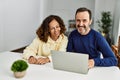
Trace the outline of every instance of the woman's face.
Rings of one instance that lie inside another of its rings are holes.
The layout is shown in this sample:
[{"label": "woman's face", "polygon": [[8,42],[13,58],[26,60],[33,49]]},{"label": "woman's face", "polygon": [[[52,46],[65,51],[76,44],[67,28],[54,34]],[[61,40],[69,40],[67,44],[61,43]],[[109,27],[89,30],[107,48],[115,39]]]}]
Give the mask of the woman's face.
[{"label": "woman's face", "polygon": [[52,20],[49,24],[49,31],[50,29],[49,33],[50,31],[50,36],[53,40],[57,40],[60,34],[60,30],[61,30],[59,23],[55,20]]}]

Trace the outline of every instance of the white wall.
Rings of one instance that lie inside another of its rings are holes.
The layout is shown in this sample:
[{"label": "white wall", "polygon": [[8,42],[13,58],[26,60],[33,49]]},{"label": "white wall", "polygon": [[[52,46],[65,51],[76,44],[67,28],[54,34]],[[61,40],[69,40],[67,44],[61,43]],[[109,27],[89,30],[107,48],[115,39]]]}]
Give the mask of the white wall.
[{"label": "white wall", "polygon": [[3,50],[3,40],[4,42],[3,35],[3,26],[2,28],[3,24],[2,25],[3,21],[3,8],[4,4],[0,1],[0,51]]},{"label": "white wall", "polygon": [[47,13],[48,2],[50,0],[40,0],[40,17],[39,15],[40,19],[40,23],[42,23],[42,22],[46,16],[46,14],[50,12],[48,12]]},{"label": "white wall", "polygon": [[40,0],[0,0],[0,51],[12,50],[17,48],[22,47],[29,44],[30,42],[31,44],[31,42],[35,36],[36,29],[39,27],[40,23]]},{"label": "white wall", "polygon": [[118,36],[120,36],[120,0],[116,0],[115,10],[114,13],[115,11],[114,16],[114,25],[113,34],[114,44],[117,45],[118,45]]},{"label": "white wall", "polygon": [[112,20],[113,18],[114,12],[116,0],[95,0],[95,10],[94,23],[94,29],[98,30],[98,28],[99,28],[97,23],[96,22],[97,20],[101,18],[101,12],[104,11],[110,11],[112,16]]}]

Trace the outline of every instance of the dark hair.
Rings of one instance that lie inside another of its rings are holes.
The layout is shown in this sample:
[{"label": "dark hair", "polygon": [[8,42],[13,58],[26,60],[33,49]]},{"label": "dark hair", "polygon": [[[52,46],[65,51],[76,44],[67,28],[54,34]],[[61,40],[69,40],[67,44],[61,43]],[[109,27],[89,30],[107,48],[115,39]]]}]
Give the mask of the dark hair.
[{"label": "dark hair", "polygon": [[84,7],[80,8],[79,7],[76,11],[75,17],[78,12],[82,12],[87,11],[89,14],[89,18],[91,21],[92,15],[91,10],[88,9]]},{"label": "dark hair", "polygon": [[55,15],[51,15],[47,17],[43,20],[43,21],[40,27],[37,29],[36,34],[38,35],[39,39],[43,41],[43,42],[47,42],[48,38],[49,34],[50,36],[49,29],[49,24],[52,20],[56,20],[59,24],[61,29],[60,32],[60,34],[64,33],[66,30],[65,25],[63,21],[59,16]]}]

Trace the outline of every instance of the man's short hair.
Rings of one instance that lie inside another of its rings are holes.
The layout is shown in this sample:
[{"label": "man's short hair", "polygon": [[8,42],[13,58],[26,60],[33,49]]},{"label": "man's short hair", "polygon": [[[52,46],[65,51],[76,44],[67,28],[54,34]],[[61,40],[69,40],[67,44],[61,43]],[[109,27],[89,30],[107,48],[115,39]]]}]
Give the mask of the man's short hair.
[{"label": "man's short hair", "polygon": [[82,8],[78,8],[76,11],[75,17],[78,12],[82,12],[87,11],[89,14],[89,18],[91,21],[92,15],[91,10],[88,9],[84,7],[80,7]]}]

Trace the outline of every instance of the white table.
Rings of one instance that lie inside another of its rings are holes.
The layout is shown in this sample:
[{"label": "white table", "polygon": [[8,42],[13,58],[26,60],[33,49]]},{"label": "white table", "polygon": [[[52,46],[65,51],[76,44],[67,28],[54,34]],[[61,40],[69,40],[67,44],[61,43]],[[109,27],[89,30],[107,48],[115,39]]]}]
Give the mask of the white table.
[{"label": "white table", "polygon": [[3,52],[1,53],[0,54],[0,80],[120,80],[120,72],[119,68],[114,66],[115,67],[96,67],[89,70],[88,74],[81,74],[69,72],[65,71],[55,70],[52,68],[52,64],[50,63],[43,65],[39,65],[29,64],[29,69],[28,67],[27,74],[26,73],[25,77],[18,79],[13,76],[13,72],[10,69],[11,66],[14,61],[18,59],[22,59],[22,54],[18,53],[10,52]]}]

